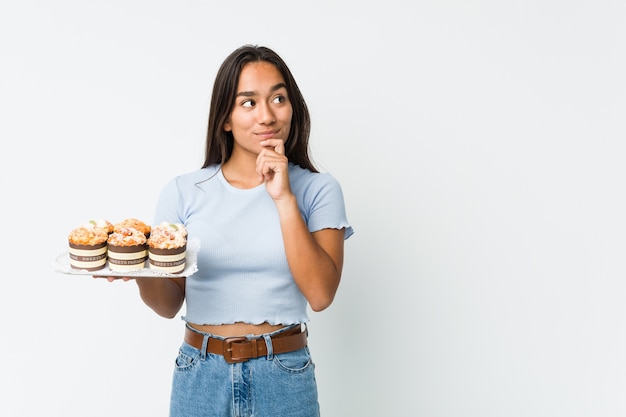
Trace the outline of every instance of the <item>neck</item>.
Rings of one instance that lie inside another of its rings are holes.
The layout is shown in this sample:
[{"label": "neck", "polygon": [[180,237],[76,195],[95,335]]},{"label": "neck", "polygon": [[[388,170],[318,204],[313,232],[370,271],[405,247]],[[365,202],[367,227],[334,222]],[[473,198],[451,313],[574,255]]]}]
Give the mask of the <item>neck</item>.
[{"label": "neck", "polygon": [[237,188],[247,189],[256,187],[262,183],[262,180],[256,172],[256,157],[252,158],[236,154],[234,151],[228,161],[223,164],[221,168],[225,179],[233,186]]}]

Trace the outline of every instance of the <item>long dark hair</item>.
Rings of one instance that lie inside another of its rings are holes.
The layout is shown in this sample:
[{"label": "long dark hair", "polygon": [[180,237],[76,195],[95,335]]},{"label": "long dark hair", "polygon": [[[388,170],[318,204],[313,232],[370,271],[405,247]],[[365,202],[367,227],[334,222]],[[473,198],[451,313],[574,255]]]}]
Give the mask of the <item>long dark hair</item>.
[{"label": "long dark hair", "polygon": [[310,117],[308,108],[296,82],[288,67],[279,55],[267,47],[251,45],[244,45],[231,53],[222,64],[218,71],[214,84],[209,113],[205,155],[204,168],[214,164],[222,164],[230,158],[233,148],[233,134],[224,130],[224,125],[227,121],[234,105],[237,91],[239,76],[244,65],[253,62],[267,62],[274,65],[282,75],[286,83],[288,96],[293,109],[290,132],[285,144],[285,154],[289,161],[313,172],[318,172],[310,159],[308,145],[310,130]]}]

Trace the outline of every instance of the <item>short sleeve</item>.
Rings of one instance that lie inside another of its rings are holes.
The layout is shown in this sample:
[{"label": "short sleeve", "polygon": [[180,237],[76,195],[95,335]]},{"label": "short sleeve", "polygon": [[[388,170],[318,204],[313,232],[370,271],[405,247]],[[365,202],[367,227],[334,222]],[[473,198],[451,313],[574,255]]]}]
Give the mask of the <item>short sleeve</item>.
[{"label": "short sleeve", "polygon": [[344,239],[348,239],[355,232],[348,221],[346,211],[342,188],[339,183],[334,177],[327,173],[321,173],[316,175],[315,181],[306,189],[304,200],[305,204],[305,217],[309,230],[313,232],[328,228],[339,229],[345,229],[345,234]]},{"label": "short sleeve", "polygon": [[177,182],[177,178],[174,178],[167,183],[162,190],[157,201],[154,218],[154,224],[159,224],[166,221],[169,222],[185,224],[185,219],[182,218],[180,207],[181,201],[179,189]]}]

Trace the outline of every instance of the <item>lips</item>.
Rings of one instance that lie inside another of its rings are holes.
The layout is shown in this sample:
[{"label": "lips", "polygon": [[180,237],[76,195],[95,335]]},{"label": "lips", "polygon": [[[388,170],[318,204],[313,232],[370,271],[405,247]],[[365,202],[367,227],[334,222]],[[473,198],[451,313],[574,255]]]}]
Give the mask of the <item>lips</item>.
[{"label": "lips", "polygon": [[254,134],[258,135],[256,136],[263,140],[268,139],[274,138],[278,132],[279,131],[273,130],[272,131],[258,132]]}]

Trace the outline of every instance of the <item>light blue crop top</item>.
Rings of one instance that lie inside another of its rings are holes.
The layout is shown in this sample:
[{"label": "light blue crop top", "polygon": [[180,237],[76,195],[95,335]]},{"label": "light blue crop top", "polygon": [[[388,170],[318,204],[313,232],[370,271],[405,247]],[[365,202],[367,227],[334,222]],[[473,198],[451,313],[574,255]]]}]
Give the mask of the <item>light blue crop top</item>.
[{"label": "light blue crop top", "polygon": [[[197,237],[200,241],[197,264],[198,271],[186,279],[186,313],[181,319],[198,324],[228,324],[238,322],[257,324],[267,321],[271,324],[291,324],[308,322],[307,301],[296,285],[287,263],[277,211],[273,201],[266,192],[264,184],[251,189],[237,189],[227,182],[218,166],[212,166],[174,178],[165,186],[158,200],[154,224],[165,221],[183,223],[186,227],[190,238]],[[311,233],[326,228],[345,229],[345,240],[353,234],[353,228],[348,224],[342,190],[338,182],[329,173],[314,173],[290,163],[289,172],[291,188],[297,199],[301,213]]]}]

